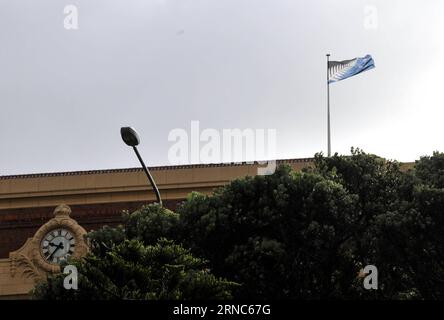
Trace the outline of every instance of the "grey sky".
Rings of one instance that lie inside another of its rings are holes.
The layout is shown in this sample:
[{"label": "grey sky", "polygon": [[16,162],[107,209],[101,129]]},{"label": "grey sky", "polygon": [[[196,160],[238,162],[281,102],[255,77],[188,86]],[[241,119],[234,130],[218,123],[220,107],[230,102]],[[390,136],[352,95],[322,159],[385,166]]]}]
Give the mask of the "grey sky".
[{"label": "grey sky", "polygon": [[[311,157],[316,151],[326,151],[326,72],[325,53],[330,52],[332,60],[342,60],[371,54],[375,61],[375,69],[331,86],[333,151],[347,154],[352,145],[388,158],[411,161],[434,150],[444,150],[442,82],[444,69],[444,0],[322,1],[264,0],[68,0],[0,0],[0,175],[26,173],[126,167],[138,166],[136,158],[120,140],[119,127],[130,124],[138,130],[142,140],[141,152],[149,165],[168,165],[168,133],[175,128],[189,129],[191,120],[199,120],[201,128],[273,128],[277,129],[278,158]],[[63,8],[71,3],[79,9],[79,30],[65,30]],[[378,16],[378,29],[364,29],[365,5],[375,6]]]}]

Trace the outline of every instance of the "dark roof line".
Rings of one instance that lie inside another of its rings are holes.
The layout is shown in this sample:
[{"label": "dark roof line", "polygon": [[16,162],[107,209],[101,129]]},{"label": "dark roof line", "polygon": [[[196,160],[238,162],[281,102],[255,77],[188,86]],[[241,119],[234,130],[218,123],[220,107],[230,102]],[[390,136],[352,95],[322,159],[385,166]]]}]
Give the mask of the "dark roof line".
[{"label": "dark roof line", "polygon": [[[139,167],[135,168],[107,169],[94,170],[61,172],[45,173],[24,174],[16,175],[8,175],[0,176],[0,180],[16,179],[35,178],[47,177],[66,176],[86,175],[95,174],[120,173],[135,172],[142,171],[142,168]],[[252,165],[259,164],[256,160],[255,162],[224,163],[206,164],[195,164],[181,165],[161,166],[157,166],[149,167],[150,171],[165,170],[190,169],[197,168],[224,167],[237,166]],[[300,158],[298,159],[284,159],[276,160],[278,164],[285,163],[297,163],[310,162],[314,160],[314,158]]]}]

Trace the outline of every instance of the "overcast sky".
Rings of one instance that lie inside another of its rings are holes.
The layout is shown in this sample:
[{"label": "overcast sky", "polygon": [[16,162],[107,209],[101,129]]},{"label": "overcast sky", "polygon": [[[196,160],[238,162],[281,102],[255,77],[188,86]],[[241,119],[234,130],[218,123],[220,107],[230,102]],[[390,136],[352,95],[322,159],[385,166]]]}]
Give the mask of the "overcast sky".
[{"label": "overcast sky", "polygon": [[[199,120],[201,128],[277,129],[277,158],[311,157],[318,151],[326,151],[326,53],[330,51],[332,60],[343,60],[372,54],[377,68],[331,85],[332,150],[347,155],[352,145],[393,160],[410,161],[436,150],[444,151],[443,127],[444,109],[443,97],[444,49],[444,1],[440,0],[340,0],[335,1],[251,0],[0,0],[0,175],[28,173],[130,167],[139,165],[134,155],[121,141],[119,127],[126,125],[135,126],[141,137],[140,151],[149,165],[169,165],[168,152],[173,143],[168,141],[168,135],[175,127],[190,131],[190,121]],[[64,29],[64,7],[71,4],[78,8],[78,30]]]}]

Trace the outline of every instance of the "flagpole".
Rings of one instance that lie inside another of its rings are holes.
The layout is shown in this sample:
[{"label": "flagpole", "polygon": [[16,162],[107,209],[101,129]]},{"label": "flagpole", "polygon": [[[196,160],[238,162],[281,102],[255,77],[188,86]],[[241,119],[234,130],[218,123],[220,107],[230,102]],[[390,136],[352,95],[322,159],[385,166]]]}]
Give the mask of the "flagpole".
[{"label": "flagpole", "polygon": [[332,156],[331,155],[331,141],[330,122],[330,99],[329,80],[329,60],[330,54],[326,54],[327,60],[327,117],[328,145],[328,157]]}]

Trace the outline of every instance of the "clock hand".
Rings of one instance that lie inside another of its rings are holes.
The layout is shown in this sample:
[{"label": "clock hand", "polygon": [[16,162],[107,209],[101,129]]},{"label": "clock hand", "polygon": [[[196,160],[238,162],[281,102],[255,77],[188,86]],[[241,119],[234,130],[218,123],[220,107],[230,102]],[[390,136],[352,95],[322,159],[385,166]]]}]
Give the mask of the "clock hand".
[{"label": "clock hand", "polygon": [[60,247],[62,250],[64,247],[63,242],[61,242],[58,244],[57,245],[51,242],[50,241],[49,246],[56,247]]},{"label": "clock hand", "polygon": [[51,260],[52,256],[60,249],[63,249],[63,243],[58,243],[60,244],[55,246],[57,247],[55,249],[50,255],[47,259],[47,260]]}]

